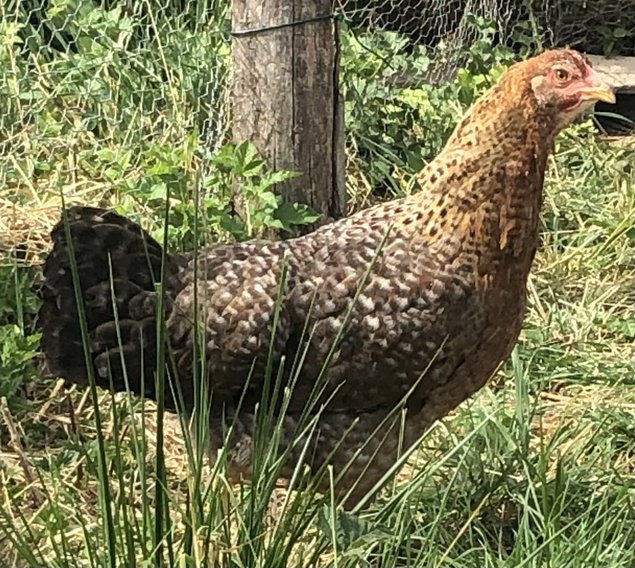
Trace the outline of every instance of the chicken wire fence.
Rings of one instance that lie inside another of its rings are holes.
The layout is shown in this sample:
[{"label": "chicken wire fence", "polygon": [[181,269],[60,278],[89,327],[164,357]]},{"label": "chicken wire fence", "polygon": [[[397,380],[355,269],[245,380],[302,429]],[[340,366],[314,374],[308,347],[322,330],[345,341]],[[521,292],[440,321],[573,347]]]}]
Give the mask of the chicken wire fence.
[{"label": "chicken wire fence", "polygon": [[[5,0],[0,6],[0,249],[9,241],[39,240],[59,210],[61,190],[69,202],[106,203],[151,196],[157,192],[156,180],[171,176],[179,183],[192,183],[205,157],[230,139],[229,95],[231,24],[230,0]],[[417,106],[435,104],[429,93],[423,101],[411,87],[422,84],[441,85],[453,79],[474,44],[506,45],[511,49],[568,44],[598,53],[609,49],[632,55],[635,50],[635,1],[577,0],[334,0],[333,16],[341,30],[341,88],[346,99],[347,151],[353,163],[349,183],[366,186],[369,192],[391,187],[401,171],[413,171],[438,150],[446,116],[417,125]]]},{"label": "chicken wire fence", "polygon": [[[441,46],[449,47],[459,52],[476,39],[479,33],[473,24],[474,17],[485,18],[496,27],[498,41],[513,44],[515,35],[521,30],[531,29],[546,47],[568,46],[597,54],[619,53],[623,55],[635,55],[635,0],[619,0],[612,2],[599,0],[339,0],[342,12],[350,16],[351,20],[369,30],[384,30],[396,32],[407,38],[409,47],[423,45],[433,51]],[[440,67],[446,76],[452,76],[446,60],[446,68]]]}]

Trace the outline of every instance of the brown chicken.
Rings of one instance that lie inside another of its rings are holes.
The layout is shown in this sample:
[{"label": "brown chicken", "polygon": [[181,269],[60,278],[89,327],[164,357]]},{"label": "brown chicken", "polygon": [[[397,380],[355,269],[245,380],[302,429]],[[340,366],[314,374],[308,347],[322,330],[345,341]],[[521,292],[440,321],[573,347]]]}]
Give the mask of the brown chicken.
[{"label": "brown chicken", "polygon": [[[219,448],[228,424],[235,424],[227,448],[232,476],[250,476],[255,404],[273,391],[265,370],[270,349],[276,364],[285,359],[283,382],[296,381],[285,413],[280,451],[289,451],[282,474],[289,475],[305,446],[295,430],[332,348],[332,354],[317,401],[321,405],[315,439],[306,456],[313,469],[328,461],[342,478],[338,489],[351,491],[348,503],[354,503],[386,473],[402,449],[410,446],[436,421],[482,387],[518,339],[526,301],[526,281],[538,243],[538,222],[546,163],[556,134],[596,100],[614,102],[613,93],[600,81],[585,57],[571,50],[553,50],[513,66],[465,115],[441,154],[419,174],[420,193],[379,205],[286,242],[251,241],[198,250],[197,271],[192,255],[166,255],[166,334],[171,352],[172,387],[165,387],[166,407],[176,409],[175,388],[179,389],[184,412],[191,413],[194,405],[194,368],[203,368],[211,393],[210,429],[215,449]],[[98,385],[124,391],[123,359],[130,389],[155,399],[157,281],[161,273],[161,247],[134,223],[105,210],[78,206],[68,211],[68,228],[61,221],[52,232],[53,248],[45,263],[40,316],[43,349],[48,373],[82,384],[87,381],[65,230],[70,228],[90,341],[90,358]],[[271,331],[279,288],[281,295],[276,331]],[[288,372],[295,357],[303,361],[297,375]],[[195,356],[198,335],[204,336],[203,355]],[[284,265],[287,275],[279,285]],[[194,325],[195,312],[201,325]]]}]

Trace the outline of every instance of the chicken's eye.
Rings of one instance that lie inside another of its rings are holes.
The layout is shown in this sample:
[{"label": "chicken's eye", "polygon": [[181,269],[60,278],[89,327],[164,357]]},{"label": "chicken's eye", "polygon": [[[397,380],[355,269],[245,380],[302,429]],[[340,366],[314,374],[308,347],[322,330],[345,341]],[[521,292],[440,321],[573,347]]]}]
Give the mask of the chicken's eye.
[{"label": "chicken's eye", "polygon": [[557,81],[560,82],[564,82],[568,80],[569,78],[569,74],[565,69],[561,68],[556,68],[554,71],[554,75]]}]

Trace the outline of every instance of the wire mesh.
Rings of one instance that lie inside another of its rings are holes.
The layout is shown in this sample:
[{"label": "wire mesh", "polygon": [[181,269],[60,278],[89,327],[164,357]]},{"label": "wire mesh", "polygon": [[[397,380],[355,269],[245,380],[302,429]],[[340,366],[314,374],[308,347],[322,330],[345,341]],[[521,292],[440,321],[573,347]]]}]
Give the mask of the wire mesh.
[{"label": "wire mesh", "polygon": [[365,205],[369,196],[399,194],[416,188],[415,173],[439,151],[461,113],[493,78],[487,71],[547,48],[568,46],[593,54],[635,55],[635,0],[621,0],[609,3],[598,0],[384,0],[336,0],[336,7],[343,19],[342,87],[346,104],[348,142],[349,192]]},{"label": "wire mesh", "polygon": [[229,2],[212,0],[159,0],[155,2],[102,0],[11,0],[0,7],[0,231],[0,250],[23,246],[44,248],[47,231],[59,214],[61,192],[69,202],[119,206],[127,200],[137,200],[141,204],[162,191],[161,183],[194,184],[203,151],[214,150],[225,140],[228,129],[228,87],[230,43]]},{"label": "wire mesh", "polygon": [[513,42],[515,30],[518,26],[530,24],[535,32],[540,35],[546,47],[567,46],[591,53],[608,55],[615,52],[624,55],[635,55],[635,0],[619,0],[608,3],[602,0],[362,0],[336,0],[339,9],[349,21],[371,33],[375,31],[393,31],[407,38],[410,47],[420,45],[432,50],[447,44],[460,51],[476,39],[476,33],[470,21],[473,17],[481,17],[493,22],[498,32],[497,40],[506,43]]},{"label": "wire mesh", "polygon": [[[69,201],[119,205],[138,196],[142,204],[161,192],[156,176],[168,183],[194,184],[206,156],[229,139],[230,0],[7,0],[0,8],[0,250],[23,240],[33,243],[44,237],[59,209],[61,191]],[[410,175],[436,153],[468,97],[461,100],[460,69],[477,58],[484,69],[504,60],[501,45],[518,55],[542,47],[567,44],[593,53],[614,52],[635,56],[635,0],[579,0],[333,0],[342,39],[341,89],[345,95],[347,124],[348,186],[354,208],[383,193],[409,191]],[[459,92],[444,88],[458,77]]]}]

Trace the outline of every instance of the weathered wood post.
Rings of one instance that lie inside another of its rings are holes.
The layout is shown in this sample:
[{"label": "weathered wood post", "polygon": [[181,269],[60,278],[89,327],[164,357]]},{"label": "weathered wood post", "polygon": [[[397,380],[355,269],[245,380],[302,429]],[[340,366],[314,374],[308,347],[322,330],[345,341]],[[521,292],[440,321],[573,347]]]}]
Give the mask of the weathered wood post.
[{"label": "weathered wood post", "polygon": [[251,140],[273,170],[292,170],[301,172],[302,176],[280,183],[275,191],[290,201],[304,203],[322,215],[319,224],[345,215],[346,209],[343,107],[338,92],[338,42],[336,26],[332,16],[332,0],[232,0],[232,87],[231,98],[233,139],[237,142]]}]

